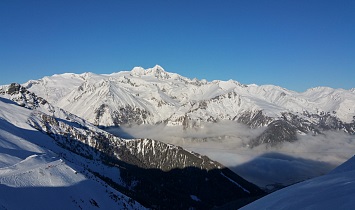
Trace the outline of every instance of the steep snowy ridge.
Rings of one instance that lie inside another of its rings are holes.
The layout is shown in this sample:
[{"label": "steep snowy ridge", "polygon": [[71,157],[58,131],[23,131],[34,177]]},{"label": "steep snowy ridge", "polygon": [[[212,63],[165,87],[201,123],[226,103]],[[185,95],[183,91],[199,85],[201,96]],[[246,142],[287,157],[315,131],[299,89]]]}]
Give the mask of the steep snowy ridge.
[{"label": "steep snowy ridge", "polygon": [[39,96],[43,98],[52,102],[57,102],[57,100],[65,96],[71,91],[73,87],[76,87],[81,85],[85,79],[85,75],[83,74],[81,75],[69,73],[64,73],[66,74],[56,74],[52,76],[48,76],[38,80],[31,80],[26,83],[26,85],[24,85],[27,89],[30,88],[32,92],[34,92]]},{"label": "steep snowy ridge", "polygon": [[[99,82],[90,80],[82,84],[79,88],[74,90],[58,102],[67,111],[75,113],[80,116],[86,116],[86,119],[90,119],[91,122],[97,125],[108,126],[116,124],[124,124],[129,122],[138,124],[149,123],[146,115],[151,115],[147,110],[150,110],[149,104],[133,95],[128,91],[123,88],[118,86],[118,84],[111,81],[102,79]],[[123,113],[128,111],[130,116],[124,116]]]}]

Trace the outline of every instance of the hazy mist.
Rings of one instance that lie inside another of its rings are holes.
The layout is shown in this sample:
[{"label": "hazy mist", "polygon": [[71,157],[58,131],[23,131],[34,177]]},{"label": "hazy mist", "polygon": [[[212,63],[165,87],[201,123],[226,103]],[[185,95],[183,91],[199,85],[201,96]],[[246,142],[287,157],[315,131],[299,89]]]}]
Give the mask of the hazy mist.
[{"label": "hazy mist", "polygon": [[264,131],[264,128],[252,129],[242,124],[229,121],[218,123],[207,123],[198,129],[188,129],[184,130],[181,126],[170,127],[162,125],[145,125],[115,128],[110,128],[108,131],[118,136],[126,138],[149,138],[180,146],[188,150],[196,152],[205,155],[223,164],[244,178],[262,187],[274,188],[268,185],[287,185],[324,174],[328,172],[354,155],[355,147],[355,141],[354,137],[343,132],[326,132],[320,135],[298,135],[298,141],[292,143],[286,142],[282,143],[276,147],[271,148],[265,145],[260,145],[251,149],[248,146],[248,142]]}]

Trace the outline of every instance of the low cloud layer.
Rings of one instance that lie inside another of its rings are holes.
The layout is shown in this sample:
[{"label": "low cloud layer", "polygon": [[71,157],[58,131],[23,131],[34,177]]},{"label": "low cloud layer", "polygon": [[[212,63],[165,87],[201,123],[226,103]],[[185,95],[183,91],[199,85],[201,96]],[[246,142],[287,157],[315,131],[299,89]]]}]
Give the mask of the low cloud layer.
[{"label": "low cloud layer", "polygon": [[149,138],[176,145],[181,146],[185,149],[206,155],[230,168],[244,178],[262,187],[267,187],[272,189],[275,184],[287,185],[324,174],[328,172],[351,157],[355,154],[355,137],[341,132],[325,132],[324,135],[298,135],[298,141],[291,143],[287,142],[283,143],[276,147],[271,148],[264,145],[260,145],[252,149],[248,147],[248,142],[263,132],[264,129],[251,129],[241,124],[234,122],[206,123],[201,129],[190,129],[184,130],[181,126],[168,127],[161,125],[154,126],[150,125],[146,125],[116,128],[111,128],[110,132],[122,137],[131,138]]}]

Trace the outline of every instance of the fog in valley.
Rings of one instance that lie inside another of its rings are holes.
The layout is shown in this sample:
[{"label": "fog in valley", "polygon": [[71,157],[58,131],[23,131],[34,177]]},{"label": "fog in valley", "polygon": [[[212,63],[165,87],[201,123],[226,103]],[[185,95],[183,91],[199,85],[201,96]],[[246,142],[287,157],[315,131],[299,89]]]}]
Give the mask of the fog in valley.
[{"label": "fog in valley", "polygon": [[330,171],[337,166],[352,157],[355,150],[355,138],[341,131],[330,131],[323,134],[315,135],[310,134],[304,135],[298,135],[298,140],[294,142],[284,142],[273,147],[263,144],[256,147],[250,148],[248,144],[250,140],[255,138],[264,131],[264,128],[252,129],[242,124],[229,121],[217,123],[207,123],[198,128],[183,129],[183,126],[148,125],[144,125],[115,128],[110,128],[108,131],[123,138],[149,138],[183,147],[185,149],[199,153],[219,162],[226,166],[249,181],[254,183],[263,188],[271,190],[324,174]]}]

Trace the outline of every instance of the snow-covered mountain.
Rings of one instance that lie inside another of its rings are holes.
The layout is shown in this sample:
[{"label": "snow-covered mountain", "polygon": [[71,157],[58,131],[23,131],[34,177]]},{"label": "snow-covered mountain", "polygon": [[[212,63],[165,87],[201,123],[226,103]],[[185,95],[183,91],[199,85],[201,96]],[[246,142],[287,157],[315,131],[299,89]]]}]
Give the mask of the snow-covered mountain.
[{"label": "snow-covered mountain", "polygon": [[17,84],[2,87],[0,94],[0,184],[1,190],[0,207],[7,209],[22,209],[30,205],[37,209],[92,209],[96,208],[111,209],[143,209],[142,204],[147,207],[158,209],[187,209],[191,207],[199,209],[204,209],[222,205],[231,201],[235,201],[242,205],[254,198],[264,194],[262,190],[237,175],[223,165],[197,153],[187,151],[176,146],[149,139],[121,139],[110,134],[81,118],[53,105],[43,98],[39,97],[22,86]]},{"label": "snow-covered mountain", "polygon": [[[314,148],[331,138],[345,139],[344,145],[354,146],[352,136],[355,132],[355,91],[322,87],[314,88],[302,93],[294,92],[274,85],[244,85],[234,81],[211,81],[191,79],[166,71],[158,65],[149,69],[136,67],[130,71],[101,75],[91,73],[54,75],[20,85],[15,83],[0,87],[1,107],[0,111],[1,125],[2,164],[1,187],[14,187],[8,190],[17,194],[22,185],[17,183],[36,183],[46,196],[48,203],[64,202],[68,208],[90,208],[103,203],[121,208],[138,209],[146,207],[157,208],[187,208],[191,207],[204,209],[231,203],[235,206],[241,206],[264,194],[262,190],[238,176],[220,163],[211,160],[207,157],[173,145],[150,139],[134,139],[126,132],[127,139],[119,138],[100,129],[118,126],[122,127],[136,125],[153,125],[157,128],[151,130],[167,142],[173,142],[174,136],[166,135],[165,130],[184,129],[183,139],[197,143],[184,147],[213,157],[232,167],[233,171],[239,173],[263,187],[274,185],[288,185],[323,173],[348,158],[348,154],[336,155],[325,162],[316,155],[310,160],[273,153],[263,155],[260,151],[260,147],[266,144],[266,149],[287,144],[290,152],[309,152],[309,150],[300,151],[292,147],[297,142],[300,147],[308,141],[296,141],[306,136],[327,136],[331,132],[329,137],[310,142],[310,148]],[[229,146],[248,148],[247,153],[256,152],[256,158],[247,157],[250,162],[241,167],[239,158],[245,159],[242,153],[217,153],[213,150],[196,145],[200,142],[208,141],[209,136],[227,145],[221,149]],[[69,195],[65,190],[69,189],[74,195],[70,202],[59,200],[46,188],[53,175],[61,177],[54,179],[52,183]],[[287,166],[296,176],[289,176],[281,172],[275,180],[271,176],[279,165],[297,163],[295,167]],[[98,183],[100,189],[106,192],[100,197],[90,194],[78,198],[75,189],[87,192],[96,187],[91,182]],[[0,202],[0,207],[20,207],[5,196]],[[237,139],[241,139],[242,144],[227,142],[234,139],[235,133],[244,130],[244,134],[237,135]],[[41,173],[45,174],[44,188],[37,180]],[[339,152],[340,146],[335,148],[330,147],[325,150]],[[267,179],[263,180],[261,172],[267,172]],[[264,160],[270,160],[274,167],[265,164]],[[345,136],[339,136],[335,131],[342,131]],[[29,204],[33,196],[23,202]],[[212,131],[217,133],[205,136],[205,134]],[[23,175],[22,171],[29,171],[27,175]],[[257,167],[261,160],[263,167]],[[318,163],[324,164],[317,167],[313,167]],[[82,187],[81,183],[90,183]],[[311,168],[318,168],[312,173]]]},{"label": "snow-covered mountain", "polygon": [[105,126],[112,126],[142,124],[164,124],[169,126],[181,125],[187,128],[201,128],[205,122],[217,122],[225,120],[230,120],[240,122],[254,128],[259,127],[268,128],[262,134],[249,143],[251,147],[266,143],[272,146],[284,141],[291,142],[297,140],[297,135],[311,132],[317,134],[327,130],[342,130],[347,133],[355,134],[355,94],[353,90],[336,89],[321,87],[310,89],[302,93],[291,91],[281,87],[270,85],[259,86],[255,85],[244,85],[232,80],[226,81],[217,81],[208,82],[204,80],[190,79],[174,73],[167,72],[159,65],[147,70],[137,66],[130,71],[124,71],[116,73],[101,75],[91,73],[77,74],[67,74],[55,75],[37,80],[32,80],[22,85],[27,89],[57,106],[81,117],[96,125]]},{"label": "snow-covered mountain", "polygon": [[312,210],[321,209],[353,209],[355,204],[354,198],[355,194],[355,157],[352,158],[329,173],[323,176],[308,180],[277,191],[258,200],[242,208],[243,210],[266,209],[308,209]]}]

